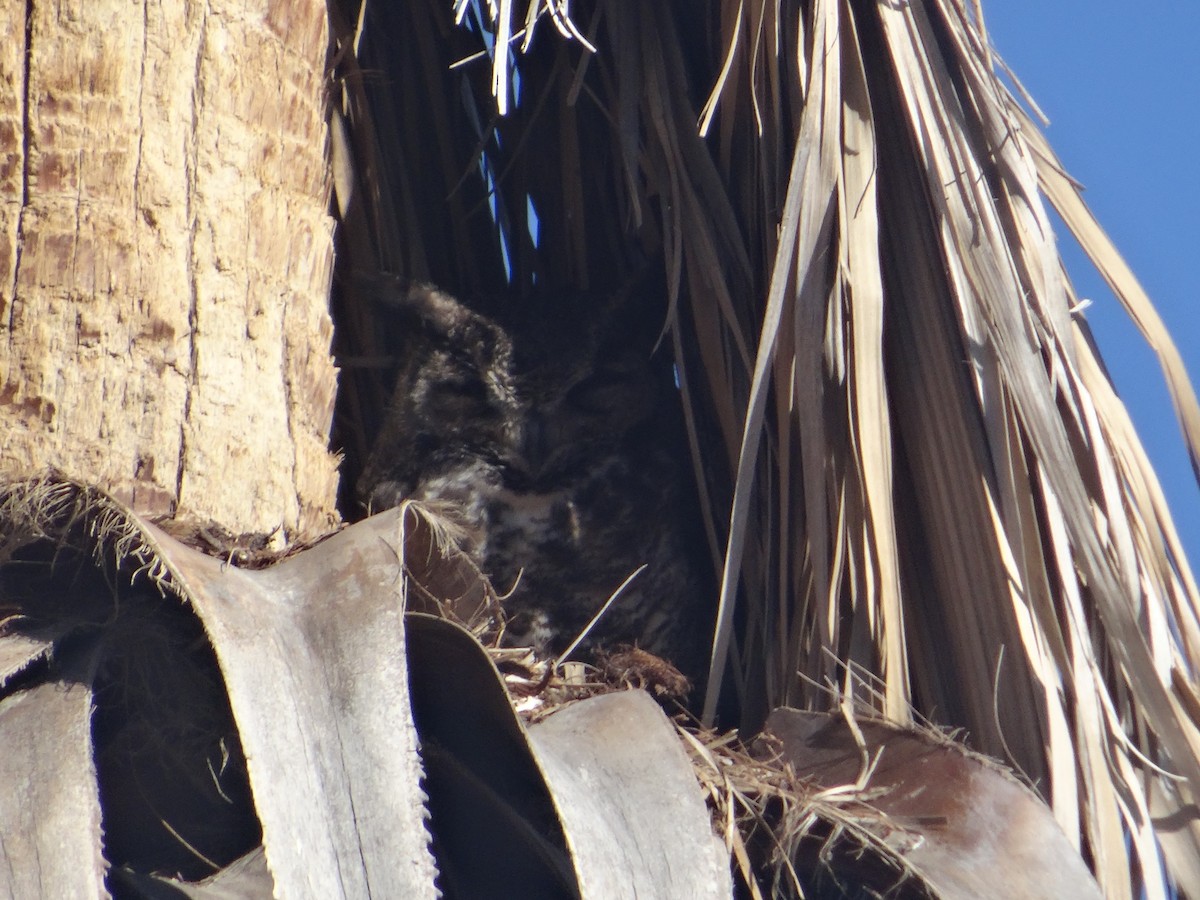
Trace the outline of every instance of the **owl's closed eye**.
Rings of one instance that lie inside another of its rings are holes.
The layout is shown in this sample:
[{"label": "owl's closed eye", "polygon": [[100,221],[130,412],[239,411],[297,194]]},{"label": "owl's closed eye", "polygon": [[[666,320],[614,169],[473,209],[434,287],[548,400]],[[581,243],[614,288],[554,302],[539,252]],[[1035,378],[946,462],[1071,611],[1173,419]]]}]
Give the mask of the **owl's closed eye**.
[{"label": "owl's closed eye", "polygon": [[613,369],[597,372],[571,387],[566,394],[566,399],[574,411],[580,414],[601,417],[615,417],[619,415],[633,415],[646,409],[645,381],[647,373],[644,369]]}]

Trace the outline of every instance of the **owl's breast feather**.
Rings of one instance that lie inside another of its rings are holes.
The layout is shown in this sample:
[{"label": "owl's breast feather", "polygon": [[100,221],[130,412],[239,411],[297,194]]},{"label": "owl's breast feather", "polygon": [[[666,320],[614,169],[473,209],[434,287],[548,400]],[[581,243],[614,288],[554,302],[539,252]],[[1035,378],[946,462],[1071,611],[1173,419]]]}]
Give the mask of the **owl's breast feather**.
[{"label": "owl's breast feather", "polygon": [[523,549],[530,551],[554,545],[579,546],[584,536],[578,509],[570,492],[563,490],[544,493],[517,492],[499,486],[488,499],[488,529],[492,539],[490,550],[492,556],[501,550],[501,544],[518,553]]}]

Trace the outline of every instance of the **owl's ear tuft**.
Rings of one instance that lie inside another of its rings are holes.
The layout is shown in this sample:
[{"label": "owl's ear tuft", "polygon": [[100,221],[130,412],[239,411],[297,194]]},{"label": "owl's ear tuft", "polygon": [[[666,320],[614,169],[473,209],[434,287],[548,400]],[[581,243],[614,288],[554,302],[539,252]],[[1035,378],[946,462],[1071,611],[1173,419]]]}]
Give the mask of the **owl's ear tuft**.
[{"label": "owl's ear tuft", "polygon": [[419,331],[438,342],[457,348],[497,348],[507,344],[507,339],[502,329],[488,317],[464,304],[452,295],[428,284],[416,284],[411,286],[403,298],[397,305],[397,309],[414,331]]},{"label": "owl's ear tuft", "polygon": [[428,327],[430,331],[447,335],[480,316],[468,309],[454,297],[432,285],[418,284],[411,286],[398,305],[401,312]]}]

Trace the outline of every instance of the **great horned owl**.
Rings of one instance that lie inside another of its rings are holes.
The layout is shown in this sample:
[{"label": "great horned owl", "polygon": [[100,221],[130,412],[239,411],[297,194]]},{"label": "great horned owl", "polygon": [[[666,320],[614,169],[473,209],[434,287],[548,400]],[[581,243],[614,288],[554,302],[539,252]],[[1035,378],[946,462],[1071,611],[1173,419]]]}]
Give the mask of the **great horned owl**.
[{"label": "great horned owl", "polygon": [[508,642],[558,654],[569,644],[621,583],[643,563],[647,566],[603,617],[583,648],[629,641],[674,662],[691,675],[699,674],[711,625],[711,596],[697,558],[704,551],[689,483],[679,399],[669,361],[651,360],[658,327],[634,299],[583,295],[545,296],[482,313],[431,287],[412,288],[399,311],[405,331],[401,370],[388,414],[358,485],[360,497],[376,512],[410,499],[449,502],[460,514],[471,535],[469,550],[500,592],[517,585],[505,602]]}]

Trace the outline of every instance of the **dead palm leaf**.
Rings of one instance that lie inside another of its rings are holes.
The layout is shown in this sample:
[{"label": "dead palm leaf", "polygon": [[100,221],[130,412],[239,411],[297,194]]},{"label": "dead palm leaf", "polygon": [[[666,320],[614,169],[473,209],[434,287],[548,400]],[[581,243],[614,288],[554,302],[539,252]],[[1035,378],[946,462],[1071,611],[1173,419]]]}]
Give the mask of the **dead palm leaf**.
[{"label": "dead palm leaf", "polygon": [[[598,53],[557,45],[557,69],[578,101],[546,114],[567,134],[600,107],[615,148],[606,165],[577,144],[578,162],[640,216],[607,222],[603,207],[587,205],[586,222],[542,220],[587,242],[637,224],[661,246],[675,342],[715,539],[723,555],[721,607],[705,715],[715,713],[723,682],[731,677],[749,724],[777,704],[823,705],[819,684],[843,683],[848,662],[880,679],[880,713],[904,723],[911,705],[942,722],[967,728],[972,745],[1011,762],[1032,778],[1111,896],[1163,892],[1159,845],[1174,881],[1187,884],[1200,859],[1191,786],[1200,782],[1194,683],[1197,645],[1197,591],[1151,469],[1099,364],[1060,262],[1042,197],[1048,195],[1119,293],[1161,357],[1194,459],[1200,431],[1196,402],[1173,347],[1140,289],[1091,218],[1037,130],[998,78],[977,9],[949,0],[902,4],[816,0],[795,8],[727,3],[685,12],[664,5],[600,3],[571,9]],[[509,91],[496,73],[521,72],[523,91],[549,90],[518,57],[493,54],[493,87]],[[537,134],[530,145],[553,156],[555,144]]]}]

